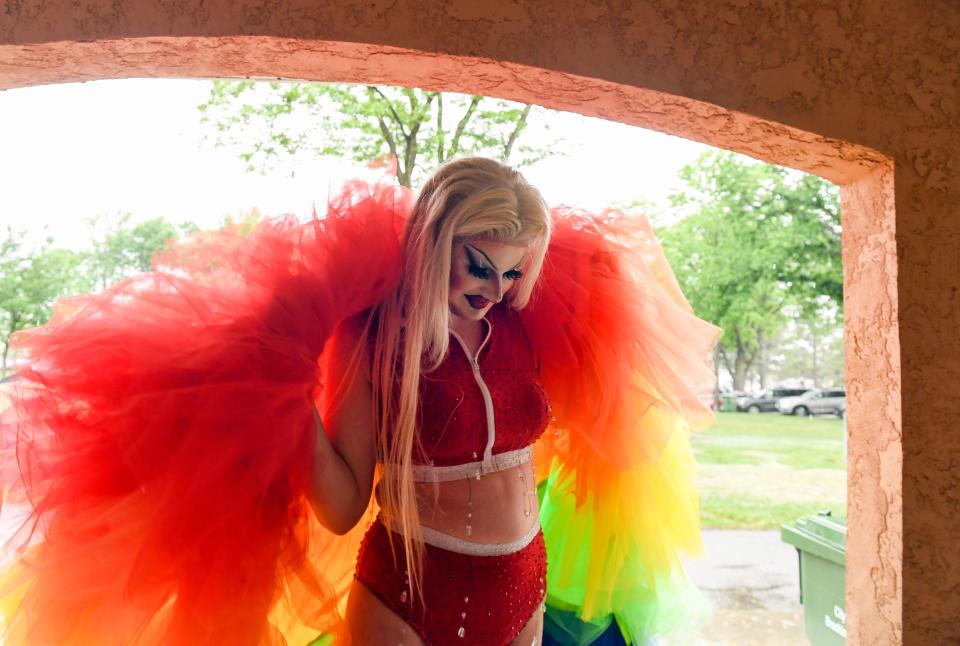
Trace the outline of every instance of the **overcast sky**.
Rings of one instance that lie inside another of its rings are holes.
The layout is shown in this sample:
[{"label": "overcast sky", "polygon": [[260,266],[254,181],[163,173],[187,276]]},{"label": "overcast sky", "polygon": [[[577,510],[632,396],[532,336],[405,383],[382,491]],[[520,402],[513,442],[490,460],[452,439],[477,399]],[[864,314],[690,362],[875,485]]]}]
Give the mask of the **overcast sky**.
[{"label": "overcast sky", "polygon": [[[191,220],[206,228],[219,225],[224,215],[256,207],[265,213],[308,213],[314,201],[321,205],[329,191],[357,170],[348,163],[334,159],[319,159],[308,167],[299,167],[297,180],[246,173],[232,152],[201,143],[203,130],[196,107],[208,97],[209,81],[172,79],[130,79],[44,86],[0,91],[0,221],[38,232],[45,225],[61,244],[80,247],[87,237],[84,219],[95,214],[133,213],[137,220],[162,215],[173,221]],[[677,183],[677,171],[709,148],[701,144],[647,130],[568,113],[548,112],[553,137],[561,137],[564,154],[522,169],[529,180],[540,188],[550,204],[564,203],[593,209],[641,198],[660,204]]]}]

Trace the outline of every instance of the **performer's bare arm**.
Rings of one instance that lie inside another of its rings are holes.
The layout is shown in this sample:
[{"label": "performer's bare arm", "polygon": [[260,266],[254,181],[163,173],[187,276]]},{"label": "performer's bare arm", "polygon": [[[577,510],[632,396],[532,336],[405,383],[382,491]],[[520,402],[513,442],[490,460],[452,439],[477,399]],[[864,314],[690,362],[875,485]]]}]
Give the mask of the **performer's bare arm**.
[{"label": "performer's bare arm", "polygon": [[[360,343],[360,331],[362,327],[354,319],[341,325],[328,343],[326,397],[334,396],[334,405],[327,405],[324,421],[315,411],[316,429],[310,503],[318,519],[325,527],[338,534],[346,533],[358,522],[366,509],[370,499],[375,467],[375,436],[372,389],[366,343]],[[357,361],[351,362],[358,348],[361,353]]]}]

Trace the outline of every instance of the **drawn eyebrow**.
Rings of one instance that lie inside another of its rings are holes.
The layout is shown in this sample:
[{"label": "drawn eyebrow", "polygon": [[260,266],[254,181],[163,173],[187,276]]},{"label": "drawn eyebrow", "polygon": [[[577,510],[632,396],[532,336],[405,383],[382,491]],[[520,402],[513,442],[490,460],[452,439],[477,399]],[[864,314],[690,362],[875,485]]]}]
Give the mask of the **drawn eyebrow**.
[{"label": "drawn eyebrow", "polygon": [[[473,246],[465,243],[464,248],[469,250],[471,249],[482,255],[491,266],[494,271],[499,272],[499,270],[490,258],[480,249]],[[523,259],[521,259],[510,271],[516,270],[521,264]],[[474,260],[472,256],[470,260]]]}]

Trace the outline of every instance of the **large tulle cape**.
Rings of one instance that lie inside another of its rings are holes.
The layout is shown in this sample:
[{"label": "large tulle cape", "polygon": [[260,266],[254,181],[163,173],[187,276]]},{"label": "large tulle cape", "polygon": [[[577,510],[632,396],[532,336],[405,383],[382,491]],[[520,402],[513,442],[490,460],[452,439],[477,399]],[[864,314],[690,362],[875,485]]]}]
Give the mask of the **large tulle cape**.
[{"label": "large tulle cape", "polygon": [[[155,259],[156,271],[129,279],[103,292],[62,301],[49,324],[17,335],[18,379],[0,423],[5,512],[24,509],[28,518],[13,537],[0,587],[7,644],[110,645],[301,644],[337,627],[365,522],[345,536],[334,536],[319,526],[307,504],[314,425],[311,403],[323,400],[325,344],[338,322],[379,302],[400,280],[400,232],[413,201],[410,192],[392,184],[356,183],[331,200],[327,213],[301,224],[291,217],[267,219],[251,230],[198,234]],[[701,400],[713,381],[707,355],[717,330],[692,315],[644,218],[556,209],[550,248],[535,295],[523,315],[556,417],[536,450],[548,557],[548,605],[599,625],[615,616],[631,639],[660,634],[691,616],[679,557],[700,545],[687,431],[712,419]],[[590,623],[569,627],[570,642],[588,642]]]}]

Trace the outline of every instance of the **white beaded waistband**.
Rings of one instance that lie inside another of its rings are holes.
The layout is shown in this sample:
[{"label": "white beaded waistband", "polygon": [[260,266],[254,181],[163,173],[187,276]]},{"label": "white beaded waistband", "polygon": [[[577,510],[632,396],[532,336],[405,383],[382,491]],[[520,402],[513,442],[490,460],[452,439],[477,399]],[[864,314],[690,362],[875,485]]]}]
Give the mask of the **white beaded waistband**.
[{"label": "white beaded waistband", "polygon": [[[507,543],[479,543],[466,540],[429,527],[421,527],[424,543],[453,552],[473,556],[498,556],[511,554],[522,550],[532,542],[539,532],[541,527],[538,520],[528,531],[525,535],[514,541]],[[393,524],[392,531],[400,533],[400,528]],[[382,517],[378,516],[378,522],[384,523]]]},{"label": "white beaded waistband", "polygon": [[458,480],[480,476],[485,474],[512,468],[531,460],[533,455],[533,446],[529,445],[523,448],[493,455],[488,460],[448,466],[438,466],[417,464],[413,465],[413,481],[418,482],[440,482]]}]

